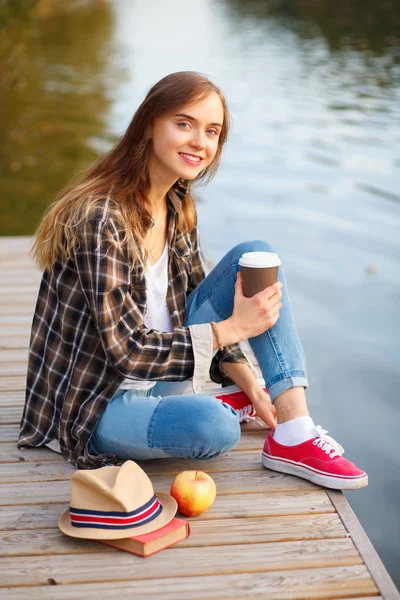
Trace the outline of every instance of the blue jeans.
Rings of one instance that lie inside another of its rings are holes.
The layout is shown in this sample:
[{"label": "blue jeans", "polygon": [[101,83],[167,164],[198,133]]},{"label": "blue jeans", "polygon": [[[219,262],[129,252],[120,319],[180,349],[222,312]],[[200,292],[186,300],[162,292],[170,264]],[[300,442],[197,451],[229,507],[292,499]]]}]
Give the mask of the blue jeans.
[{"label": "blue jeans", "polygon": [[[151,390],[117,390],[99,421],[91,440],[92,451],[96,454],[112,452],[122,459],[144,460],[153,458],[180,457],[202,460],[213,458],[233,448],[240,440],[240,426],[236,410],[209,395],[188,393],[191,381],[177,382],[158,382]],[[305,356],[297,331],[288,294],[283,267],[280,265],[278,278],[283,283],[280,317],[274,326],[265,332],[248,340],[257,359],[272,402],[287,389],[300,386],[308,387]],[[244,252],[257,251],[273,251],[270,245],[263,241],[257,240],[239,244],[229,251],[194,291],[188,296],[185,326],[228,319],[233,313],[234,291],[239,259]]]}]

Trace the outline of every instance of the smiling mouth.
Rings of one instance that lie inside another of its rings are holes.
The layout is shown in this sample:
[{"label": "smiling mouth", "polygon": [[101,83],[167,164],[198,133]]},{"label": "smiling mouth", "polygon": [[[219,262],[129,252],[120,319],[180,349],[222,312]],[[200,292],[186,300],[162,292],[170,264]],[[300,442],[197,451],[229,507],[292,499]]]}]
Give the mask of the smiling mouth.
[{"label": "smiling mouth", "polygon": [[200,164],[203,159],[201,157],[197,157],[197,156],[185,153],[179,153],[179,154],[184,160],[192,163],[193,164]]}]

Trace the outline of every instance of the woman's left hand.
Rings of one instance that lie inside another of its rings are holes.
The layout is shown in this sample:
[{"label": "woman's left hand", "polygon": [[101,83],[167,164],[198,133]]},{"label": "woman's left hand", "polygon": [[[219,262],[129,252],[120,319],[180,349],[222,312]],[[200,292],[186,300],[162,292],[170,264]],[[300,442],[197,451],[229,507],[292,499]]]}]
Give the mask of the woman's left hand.
[{"label": "woman's left hand", "polygon": [[271,402],[269,395],[262,389],[260,387],[260,392],[251,397],[251,401],[258,416],[262,421],[272,429],[275,429],[277,424],[276,417],[276,410],[274,406]]}]

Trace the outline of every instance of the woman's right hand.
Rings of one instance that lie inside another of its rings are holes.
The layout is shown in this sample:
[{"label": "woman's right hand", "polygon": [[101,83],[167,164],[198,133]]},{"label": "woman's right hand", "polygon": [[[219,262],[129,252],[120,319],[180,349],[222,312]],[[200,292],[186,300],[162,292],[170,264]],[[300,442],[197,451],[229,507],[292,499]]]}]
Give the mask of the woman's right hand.
[{"label": "woman's right hand", "polygon": [[230,319],[232,326],[239,336],[239,341],[254,337],[263,333],[272,327],[277,321],[280,315],[282,293],[281,289],[283,284],[278,282],[256,294],[250,298],[245,297],[243,293],[242,280],[242,273],[238,271],[235,286],[234,306],[233,313]]}]

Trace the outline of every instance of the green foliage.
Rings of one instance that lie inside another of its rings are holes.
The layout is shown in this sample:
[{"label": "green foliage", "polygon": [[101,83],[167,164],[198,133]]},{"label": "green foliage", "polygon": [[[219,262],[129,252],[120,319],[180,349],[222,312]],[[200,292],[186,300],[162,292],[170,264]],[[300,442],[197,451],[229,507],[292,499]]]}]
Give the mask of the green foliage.
[{"label": "green foliage", "polygon": [[111,81],[108,75],[108,62],[113,56],[108,46],[113,26],[109,5],[95,0],[62,3],[55,0],[0,0],[1,27],[3,32],[1,46],[3,61],[0,71],[1,114],[0,119],[0,175],[2,182],[0,235],[25,235],[33,233],[47,205],[52,202],[59,191],[77,173],[93,162],[100,152],[94,140],[107,141],[106,117],[109,108],[108,87]]}]

